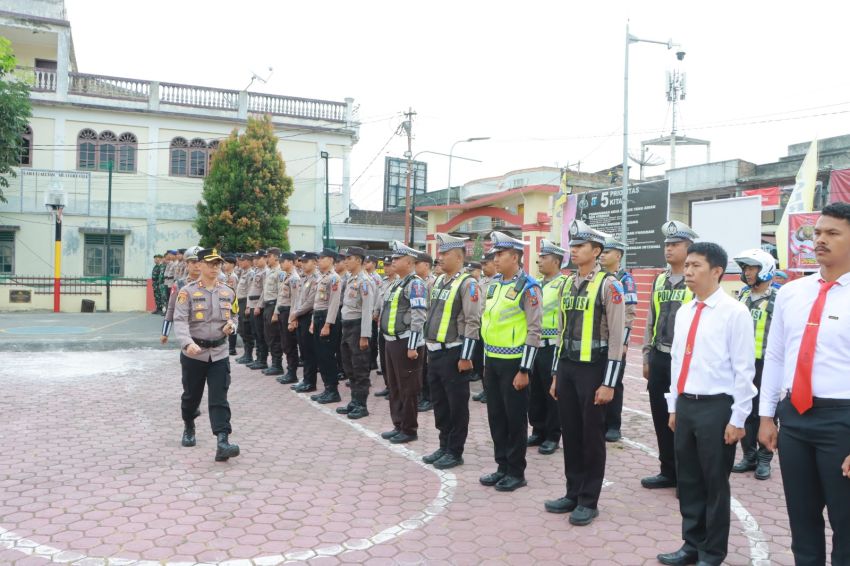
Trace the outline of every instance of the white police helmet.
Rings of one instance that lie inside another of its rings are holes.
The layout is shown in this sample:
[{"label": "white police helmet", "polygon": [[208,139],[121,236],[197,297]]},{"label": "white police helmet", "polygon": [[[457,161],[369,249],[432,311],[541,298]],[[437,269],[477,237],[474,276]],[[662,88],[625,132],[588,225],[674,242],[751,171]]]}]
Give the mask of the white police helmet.
[{"label": "white police helmet", "polygon": [[746,283],[743,272],[744,266],[755,266],[760,268],[756,278],[758,282],[766,282],[772,280],[776,267],[776,262],[772,255],[765,251],[760,249],[750,249],[742,252],[733,258],[736,263],[740,266],[742,270],[741,279]]}]

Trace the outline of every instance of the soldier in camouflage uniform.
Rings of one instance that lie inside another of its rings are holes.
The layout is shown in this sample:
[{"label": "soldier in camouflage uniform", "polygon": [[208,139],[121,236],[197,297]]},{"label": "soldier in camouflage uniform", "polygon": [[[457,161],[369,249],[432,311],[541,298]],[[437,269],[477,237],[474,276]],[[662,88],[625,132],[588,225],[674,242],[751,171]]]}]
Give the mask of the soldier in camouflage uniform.
[{"label": "soldier in camouflage uniform", "polygon": [[151,275],[152,286],[155,302],[155,309],[151,314],[162,314],[167,303],[167,295],[164,286],[164,276],[165,264],[162,254],[156,254],[154,257],[155,266],[154,264]]}]

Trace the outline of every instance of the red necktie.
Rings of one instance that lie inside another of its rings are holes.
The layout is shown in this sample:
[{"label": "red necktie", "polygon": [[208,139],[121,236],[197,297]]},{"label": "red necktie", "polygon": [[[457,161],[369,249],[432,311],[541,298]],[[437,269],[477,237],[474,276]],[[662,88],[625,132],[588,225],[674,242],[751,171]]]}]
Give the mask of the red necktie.
[{"label": "red necktie", "polygon": [[706,305],[704,302],[696,302],[696,313],[692,321],[687,338],[686,345],[686,349],[678,381],[677,388],[679,394],[683,393],[687,379],[693,352],[696,333],[702,311]]},{"label": "red necktie", "polygon": [[791,402],[801,415],[813,406],[811,377],[821,317],[825,305],[827,293],[838,281],[826,282],[820,279],[820,290],[810,312],[807,324],[804,331],[799,349],[791,395]]}]

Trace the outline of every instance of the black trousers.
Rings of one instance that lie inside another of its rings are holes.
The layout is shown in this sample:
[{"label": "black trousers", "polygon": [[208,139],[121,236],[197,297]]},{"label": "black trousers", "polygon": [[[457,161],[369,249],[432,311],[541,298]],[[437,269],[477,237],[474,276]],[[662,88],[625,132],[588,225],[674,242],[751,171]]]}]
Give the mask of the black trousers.
[{"label": "black trousers", "polygon": [[623,362],[620,367],[618,380],[618,384],[615,388],[613,400],[606,406],[606,429],[620,431],[622,423],[622,412],[624,400],[624,376],[626,365],[626,353],[623,356]]},{"label": "black trousers", "polygon": [[[349,376],[345,375],[344,366],[342,360],[342,342],[341,337],[337,344],[337,348],[335,354],[335,359],[337,370],[337,376],[344,376],[347,378]],[[337,320],[341,322],[341,307],[340,311],[337,316]]]},{"label": "black trousers", "polygon": [[[366,406],[370,387],[370,349],[360,350],[361,326],[361,319],[341,321],[342,345],[342,361],[346,367],[345,372],[348,376],[351,389],[352,400],[358,401],[361,405]],[[370,347],[373,340],[373,337],[370,341]],[[334,363],[334,372],[335,364],[331,358],[331,363]]]},{"label": "black trousers", "polygon": [[430,386],[430,382],[428,378],[428,356],[427,351],[421,356],[422,358],[423,368],[421,374],[422,378],[421,383],[420,399],[430,402],[432,401]]},{"label": "black trousers", "polygon": [[764,359],[758,359],[754,362],[756,371],[753,383],[759,391],[752,401],[752,410],[745,423],[745,436],[741,441],[741,447],[745,456],[752,458],[757,457],[770,460],[774,453],[762,445],[757,440],[760,423],[759,410],[759,404],[762,374],[764,365]]},{"label": "black trousers", "polygon": [[328,336],[321,336],[321,331],[325,323],[327,316],[327,311],[314,311],[313,316],[313,323],[314,331],[313,335],[318,368],[326,391],[338,391],[338,379],[335,354],[340,337],[340,321],[330,326],[330,332]]},{"label": "black trousers", "polygon": [[413,361],[407,357],[407,338],[402,338],[386,342],[386,350],[387,366],[385,370],[390,393],[389,400],[391,417],[394,427],[406,434],[417,434],[418,428],[418,413],[417,409],[418,397],[421,388],[422,372],[425,348],[421,347],[417,350],[419,357]]},{"label": "black trousers", "polygon": [[279,322],[272,322],[272,318],[275,313],[275,306],[273,302],[264,306],[263,309],[264,335],[266,339],[267,347],[271,355],[273,365],[281,365],[282,355],[283,355],[281,337],[280,326]]},{"label": "black trousers", "polygon": [[649,395],[650,405],[659,451],[660,471],[661,475],[674,480],[677,478],[674,444],[674,434],[668,426],[669,414],[665,395],[669,390],[671,382],[671,355],[654,349],[650,354],[650,370],[647,388]]},{"label": "black trousers", "polygon": [[213,435],[232,432],[230,423],[231,413],[227,397],[230,381],[230,370],[229,359],[225,358],[214,362],[208,362],[196,360],[181,353],[180,362],[181,362],[183,393],[181,397],[181,412],[183,421],[191,424],[194,420],[194,414],[201,402],[206,384],[208,388],[208,412]]},{"label": "black trousers", "polygon": [[239,314],[239,333],[242,338],[246,352],[253,352],[255,342],[253,333],[251,316],[246,306],[247,299],[243,298],[238,300]]},{"label": "black trousers", "polygon": [[292,307],[284,307],[280,309],[278,314],[281,340],[282,355],[285,355],[287,362],[287,369],[291,370],[293,373],[297,371],[298,363],[298,348],[297,331],[289,331],[289,318]]},{"label": "black trousers", "polygon": [[315,386],[317,382],[317,364],[316,341],[314,335],[310,333],[309,329],[312,321],[312,311],[297,317],[298,325],[296,331],[299,348],[303,363],[303,373],[302,380],[306,383]]},{"label": "black trousers", "polygon": [[479,375],[483,380],[484,370],[484,353],[483,342],[480,342],[475,349],[472,356],[473,368],[472,372]]},{"label": "black trousers", "polygon": [[559,364],[556,390],[563,437],[563,453],[567,489],[566,496],[581,505],[593,509],[597,507],[603,483],[606,463],[605,424],[606,406],[594,404],[596,390],[602,385],[607,362],[604,358],[596,362],[576,362],[562,359]]},{"label": "black trousers", "polygon": [[[372,337],[375,338],[377,337],[381,339],[377,340],[373,339],[370,343],[369,355],[370,365],[370,370],[374,369],[378,369],[379,349],[379,344],[382,339],[382,336],[379,332],[379,323],[373,319],[372,324]],[[381,363],[380,368],[382,372],[386,372],[386,368],[384,364],[384,358],[382,354],[380,358]],[[385,384],[386,382],[386,378],[384,378]]]},{"label": "black trousers", "polygon": [[528,413],[529,423],[532,428],[532,434],[538,435],[549,441],[559,442],[561,437],[561,426],[558,413],[558,402],[549,394],[552,382],[552,362],[557,347],[553,345],[539,349],[535,358],[529,382],[529,400]]},{"label": "black trousers", "polygon": [[263,311],[262,307],[260,315],[254,315],[254,309],[251,309],[251,324],[254,335],[258,359],[263,361],[267,359],[269,351],[265,336],[265,326],[263,316]]},{"label": "black trousers", "polygon": [[685,550],[698,552],[699,560],[711,565],[720,565],[727,555],[730,526],[731,495],[729,478],[734,461],[736,446],[726,444],[724,438],[725,430],[731,416],[732,396],[706,399],[689,399],[680,395],[677,401],[676,410],[675,451],[678,474],[678,490],[680,511],[682,516],[682,536]]},{"label": "black trousers", "polygon": [[528,388],[517,391],[512,384],[520,366],[520,359],[505,359],[486,356],[484,383],[487,393],[487,409],[489,426],[494,445],[494,454],[499,471],[518,478],[524,478],[524,471],[526,467],[526,458],[528,427]]},{"label": "black trousers", "polygon": [[[377,350],[378,352],[384,385],[388,390],[388,381],[386,373],[387,371],[386,346],[386,342],[382,334],[377,334],[377,340],[373,340],[377,343]],[[375,331],[373,325],[373,336],[376,336]]]},{"label": "black trousers", "polygon": [[833,565],[850,565],[850,480],[841,474],[841,464],[850,453],[850,405],[837,401],[815,399],[813,407],[801,416],[787,398],[779,403],[776,414],[780,422],[778,443],[783,483],[792,536],[792,549],[797,566],[824,565],[826,560],[824,509],[826,507],[830,524],[833,531],[831,561]]},{"label": "black trousers", "polygon": [[458,457],[462,456],[468,433],[470,416],[469,409],[470,388],[468,372],[460,373],[458,367],[462,346],[446,350],[428,351],[427,377],[430,387],[435,424],[439,432],[439,447]]}]

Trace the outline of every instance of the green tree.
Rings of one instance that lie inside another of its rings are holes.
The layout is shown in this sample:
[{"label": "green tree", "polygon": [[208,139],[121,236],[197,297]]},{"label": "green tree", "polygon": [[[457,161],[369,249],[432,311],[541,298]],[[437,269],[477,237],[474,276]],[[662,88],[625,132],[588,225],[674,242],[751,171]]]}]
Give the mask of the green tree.
[{"label": "green tree", "polygon": [[270,118],[266,116],[261,118],[249,118],[246,130],[242,135],[235,129],[229,137],[221,142],[213,158],[209,173],[204,182],[203,196],[197,207],[198,215],[194,225],[201,236],[200,244],[205,247],[216,246],[229,251],[242,251],[274,246],[288,251],[288,199],[293,190],[293,179],[285,174],[285,163],[277,149],[277,138],[274,133]]},{"label": "green tree", "polygon": [[482,235],[479,233],[476,237],[473,246],[472,255],[472,259],[476,261],[480,261],[483,257],[484,253],[484,248],[482,239]]},{"label": "green tree", "polygon": [[16,79],[10,75],[15,70],[16,60],[9,40],[0,36],[0,202],[7,202],[2,190],[9,188],[9,178],[15,178],[16,174],[12,167],[20,164],[22,135],[26,129],[31,112],[31,106],[29,96],[29,88],[25,82]]}]

